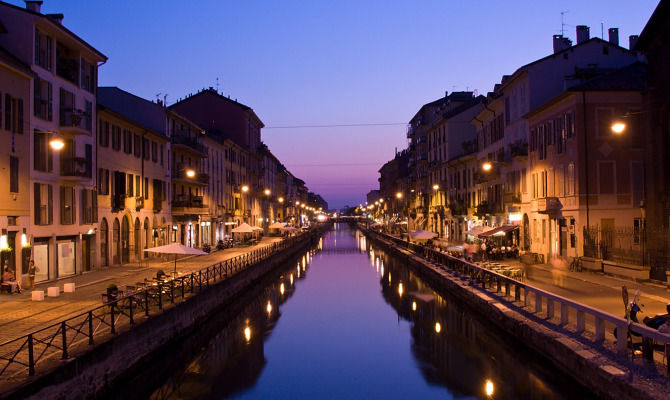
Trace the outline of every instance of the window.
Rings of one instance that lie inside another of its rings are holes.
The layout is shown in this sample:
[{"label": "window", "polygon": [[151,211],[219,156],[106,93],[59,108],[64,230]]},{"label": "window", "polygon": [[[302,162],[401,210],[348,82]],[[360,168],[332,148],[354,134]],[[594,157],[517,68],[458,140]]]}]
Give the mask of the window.
[{"label": "window", "polygon": [[115,125],[112,125],[112,148],[117,151],[119,151],[121,147],[121,128]]},{"label": "window", "polygon": [[558,168],[557,173],[558,186],[557,195],[559,197],[563,197],[565,193],[565,170],[564,165],[560,165]]},{"label": "window", "polygon": [[141,183],[142,181],[141,176],[137,175],[135,177],[135,186],[137,194],[137,197],[140,197],[142,194]]},{"label": "window", "polygon": [[[128,197],[132,197],[134,196],[133,183],[133,174],[127,174],[127,195]],[[139,186],[138,189],[139,191]]]},{"label": "window", "polygon": [[49,145],[50,136],[47,132],[34,131],[34,164],[33,166],[34,170],[42,172],[51,172],[53,167],[52,152]]},{"label": "window", "polygon": [[633,197],[633,207],[638,207],[644,198],[644,165],[642,161],[632,161],[631,164],[632,191]]},{"label": "window", "polygon": [[52,121],[53,117],[52,113],[53,111],[53,90],[52,85],[50,82],[40,79],[34,79],[34,115],[44,120]]},{"label": "window", "polygon": [[511,121],[510,120],[510,98],[508,97],[506,97],[504,103],[505,101],[505,125],[509,125]]},{"label": "window", "polygon": [[91,224],[97,222],[97,196],[95,190],[81,190],[81,204],[82,208],[81,215],[81,224]]},{"label": "window", "polygon": [[141,139],[139,135],[135,134],[134,135],[133,139],[134,143],[134,155],[136,158],[140,158],[141,156]]},{"label": "window", "polygon": [[610,108],[596,108],[596,119],[598,130],[597,135],[600,137],[608,137],[612,134],[611,130],[611,126],[613,117],[613,110]]},{"label": "window", "polygon": [[82,58],[81,63],[81,88],[93,94],[95,86],[95,65],[86,61],[86,60]]},{"label": "window", "polygon": [[153,162],[157,162],[158,160],[158,149],[157,144],[155,141],[151,141],[151,157]]},{"label": "window", "polygon": [[60,198],[61,202],[60,209],[60,224],[65,225],[74,224],[75,220],[74,202],[75,196],[75,187],[70,187],[64,186],[60,188],[61,197]]},{"label": "window", "polygon": [[148,178],[144,178],[144,185],[143,189],[144,193],[144,199],[149,199],[149,183]]},{"label": "window", "polygon": [[566,192],[566,196],[568,196],[576,194],[575,189],[575,175],[574,177],[575,171],[574,164],[572,163],[568,165],[567,172],[566,182],[567,184],[565,191]]},{"label": "window", "polygon": [[554,127],[552,121],[550,121],[545,123],[545,128],[546,142],[547,146],[550,146],[554,144]]},{"label": "window", "polygon": [[19,158],[12,156],[10,156],[10,178],[9,187],[11,193],[19,193]]},{"label": "window", "polygon": [[93,119],[92,120],[93,114],[93,109],[92,102],[85,100],[85,111],[84,115],[85,125],[85,129],[90,132],[92,131]]},{"label": "window", "polygon": [[[23,101],[24,100],[12,97],[9,93],[5,93],[4,100],[5,100],[4,111],[4,128],[9,132],[23,134]],[[0,111],[2,108],[1,101],[2,97],[0,93]],[[2,124],[0,122],[0,128],[2,128]]]},{"label": "window", "polygon": [[132,134],[129,130],[123,129],[123,149],[124,153],[129,154],[133,153],[132,152]]},{"label": "window", "polygon": [[109,193],[109,170],[107,169],[99,168],[98,173],[98,190],[99,194],[106,195],[110,194]]},{"label": "window", "polygon": [[148,139],[144,138],[142,140],[142,153],[143,157],[145,160],[149,160],[150,156],[149,151],[149,143]]},{"label": "window", "polygon": [[613,194],[616,192],[615,183],[615,165],[614,161],[598,161],[598,172],[599,180],[598,178],[599,194]]},{"label": "window", "polygon": [[537,138],[538,155],[538,159],[543,161],[546,157],[546,152],[545,131],[545,126],[541,124],[538,128],[538,134],[537,132],[538,140]]},{"label": "window", "polygon": [[38,65],[47,70],[52,70],[52,65],[53,39],[45,34],[40,32],[38,29],[35,29],[35,49],[34,62]]},{"label": "window", "polygon": [[569,138],[575,136],[574,116],[572,112],[569,112],[564,115],[564,124],[566,132],[566,137]]},{"label": "window", "polygon": [[100,121],[99,128],[99,143],[101,147],[108,147],[109,145],[109,122],[107,121]]},{"label": "window", "polygon": [[160,164],[161,166],[164,165],[164,145],[162,144],[160,144]]},{"label": "window", "polygon": [[521,190],[523,194],[527,193],[527,172],[526,168],[522,168],[521,173]]},{"label": "window", "polygon": [[555,118],[554,121],[554,127],[556,138],[556,146],[557,144],[556,153],[561,155],[565,150],[565,146],[566,136],[564,120],[563,118]]},{"label": "window", "polygon": [[53,222],[52,203],[52,186],[46,184],[34,183],[34,221],[35,225],[48,225]]}]

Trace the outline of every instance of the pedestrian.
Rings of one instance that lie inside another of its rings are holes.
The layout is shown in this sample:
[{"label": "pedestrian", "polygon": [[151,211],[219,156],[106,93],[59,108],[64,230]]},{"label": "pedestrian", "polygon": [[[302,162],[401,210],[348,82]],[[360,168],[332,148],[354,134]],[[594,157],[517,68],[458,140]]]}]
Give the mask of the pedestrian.
[{"label": "pedestrian", "polygon": [[30,289],[33,290],[35,289],[35,277],[37,270],[33,259],[31,259],[29,263],[28,271],[29,283]]},{"label": "pedestrian", "polygon": [[482,241],[480,248],[481,252],[481,257],[482,261],[487,261],[488,257],[487,250],[487,246],[485,241]]},{"label": "pedestrian", "polygon": [[2,274],[2,283],[5,283],[10,285],[10,292],[13,293],[16,291],[20,294],[22,289],[20,283],[15,279],[13,271],[10,272],[9,268],[5,267],[4,271]]}]

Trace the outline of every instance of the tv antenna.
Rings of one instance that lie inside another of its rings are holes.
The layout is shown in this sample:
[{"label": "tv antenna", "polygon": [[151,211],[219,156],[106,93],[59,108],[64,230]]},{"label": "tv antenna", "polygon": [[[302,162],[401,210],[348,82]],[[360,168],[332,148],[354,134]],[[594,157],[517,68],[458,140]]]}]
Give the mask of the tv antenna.
[{"label": "tv antenna", "polygon": [[160,99],[160,97],[162,93],[158,93],[154,96],[156,97],[156,103],[157,101],[157,104]]},{"label": "tv antenna", "polygon": [[219,79],[220,78],[216,77],[216,91],[218,94],[219,90]]},{"label": "tv antenna", "polygon": [[560,12],[561,16],[561,36],[564,36],[565,28],[564,18],[565,14],[569,12],[569,10],[565,10],[565,11]]}]

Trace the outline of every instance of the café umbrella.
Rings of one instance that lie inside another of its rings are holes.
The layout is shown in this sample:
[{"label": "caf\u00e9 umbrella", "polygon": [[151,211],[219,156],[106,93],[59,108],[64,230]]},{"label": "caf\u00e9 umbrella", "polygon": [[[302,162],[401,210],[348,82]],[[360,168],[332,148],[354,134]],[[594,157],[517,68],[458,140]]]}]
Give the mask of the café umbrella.
[{"label": "caf\u00e9 umbrella", "polygon": [[428,240],[433,238],[438,235],[434,233],[429,231],[423,230],[417,230],[419,231],[410,232],[409,234],[411,239],[418,240]]},{"label": "caf\u00e9 umbrella", "polygon": [[172,243],[167,245],[146,249],[143,251],[164,254],[175,254],[174,263],[174,272],[176,276],[176,271],[177,255],[202,255],[209,254],[204,251],[180,244],[181,243]]},{"label": "caf\u00e9 umbrella", "polygon": [[280,222],[275,222],[269,226],[269,229],[280,229],[286,226],[286,223]]}]

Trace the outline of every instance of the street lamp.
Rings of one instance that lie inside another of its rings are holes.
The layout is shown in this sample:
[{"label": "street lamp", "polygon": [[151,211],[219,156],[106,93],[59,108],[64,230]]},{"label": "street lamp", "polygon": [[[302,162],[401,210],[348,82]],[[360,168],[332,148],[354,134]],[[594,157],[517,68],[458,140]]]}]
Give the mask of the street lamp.
[{"label": "street lamp", "polygon": [[278,200],[279,203],[283,203],[284,202],[284,198],[283,197],[279,197]]},{"label": "street lamp", "polygon": [[435,191],[439,190],[439,185],[437,184],[435,184],[432,186],[433,190],[437,190]]},{"label": "street lamp", "polygon": [[60,151],[65,145],[65,143],[62,138],[58,137],[54,137],[54,138],[50,140],[49,144],[52,149],[58,151]]},{"label": "street lamp", "polygon": [[247,191],[248,193],[249,187],[246,185],[245,185],[241,187],[242,192],[246,193]]},{"label": "street lamp", "polygon": [[194,178],[196,174],[196,172],[192,169],[187,169],[186,172],[186,176],[189,178]]},{"label": "street lamp", "polygon": [[623,133],[624,132],[626,128],[626,124],[620,121],[617,121],[613,123],[611,127],[612,132],[618,135]]},{"label": "street lamp", "polygon": [[482,164],[482,169],[487,172],[491,170],[493,166],[491,162],[487,161]]},{"label": "street lamp", "polygon": [[271,190],[269,189],[265,189],[264,192],[265,195],[268,196],[271,194]]},{"label": "street lamp", "polygon": [[396,198],[399,199],[400,199],[404,196],[403,195],[401,192],[397,192],[396,194]]}]

